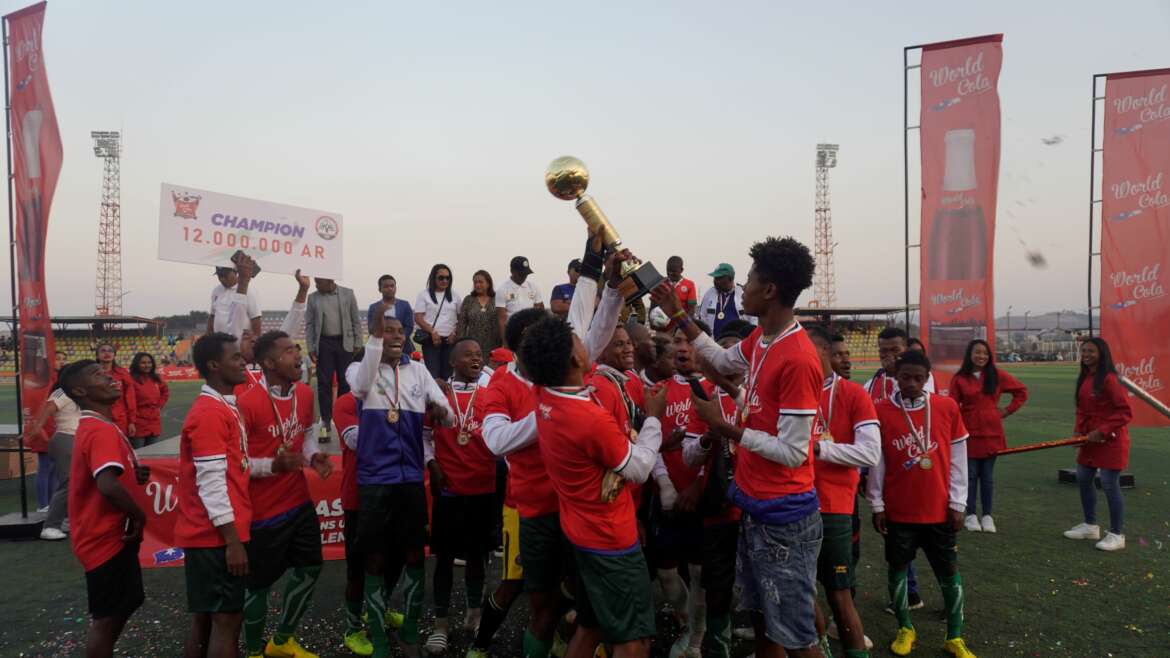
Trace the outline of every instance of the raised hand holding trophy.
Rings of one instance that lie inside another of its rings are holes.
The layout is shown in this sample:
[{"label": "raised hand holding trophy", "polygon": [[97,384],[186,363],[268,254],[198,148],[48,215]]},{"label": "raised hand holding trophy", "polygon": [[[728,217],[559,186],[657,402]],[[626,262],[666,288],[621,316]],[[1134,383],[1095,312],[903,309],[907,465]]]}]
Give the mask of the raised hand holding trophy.
[{"label": "raised hand holding trophy", "polygon": [[[551,162],[545,173],[545,183],[550,193],[558,199],[575,202],[575,207],[587,224],[589,235],[599,239],[610,251],[618,251],[624,247],[620,236],[593,198],[585,194],[589,181],[589,173],[583,161],[571,156],[562,156]],[[634,302],[646,294],[665,279],[651,263],[633,260],[622,263],[623,282],[618,288],[626,303]]]}]

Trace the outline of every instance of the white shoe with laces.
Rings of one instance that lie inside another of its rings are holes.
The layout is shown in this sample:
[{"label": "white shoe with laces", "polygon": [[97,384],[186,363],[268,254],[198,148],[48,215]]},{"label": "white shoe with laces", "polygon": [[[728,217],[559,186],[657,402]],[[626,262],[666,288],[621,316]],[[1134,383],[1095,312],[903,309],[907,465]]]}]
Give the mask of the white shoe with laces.
[{"label": "white shoe with laces", "polygon": [[1112,532],[1107,532],[1105,538],[1096,543],[1095,546],[1098,550],[1107,551],[1117,551],[1125,548],[1125,536],[1120,534],[1116,534]]},{"label": "white shoe with laces", "polygon": [[58,528],[44,527],[40,533],[40,537],[42,540],[55,541],[59,541],[67,538],[67,534]]},{"label": "white shoe with laces", "polygon": [[987,533],[996,533],[997,531],[992,515],[984,515],[981,520],[981,531]]},{"label": "white shoe with laces", "polygon": [[965,517],[964,525],[966,530],[974,532],[978,532],[982,531],[978,517],[974,514],[970,514]]},{"label": "white shoe with laces", "polygon": [[1087,539],[1096,540],[1100,539],[1100,527],[1097,525],[1093,525],[1085,523],[1081,523],[1068,530],[1063,533],[1066,538],[1073,539]]}]

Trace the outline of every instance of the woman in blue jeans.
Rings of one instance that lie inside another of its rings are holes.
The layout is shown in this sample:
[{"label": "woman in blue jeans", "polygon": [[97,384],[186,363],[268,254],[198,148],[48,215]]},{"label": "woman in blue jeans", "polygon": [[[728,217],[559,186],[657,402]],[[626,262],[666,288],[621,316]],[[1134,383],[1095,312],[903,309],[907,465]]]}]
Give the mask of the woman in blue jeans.
[{"label": "woman in blue jeans", "polygon": [[[1087,437],[1088,442],[1079,449],[1077,460],[1077,476],[1084,517],[1084,521],[1063,534],[1070,539],[1097,539],[1096,549],[1114,551],[1126,548],[1123,529],[1124,505],[1120,487],[1120,473],[1127,465],[1130,441],[1126,428],[1133,415],[1126,392],[1118,380],[1109,346],[1103,339],[1095,337],[1085,340],[1081,347],[1081,367],[1076,390],[1076,433]],[[1096,492],[1094,480],[1099,471],[1110,514],[1110,528],[1102,540],[1096,517]]]}]

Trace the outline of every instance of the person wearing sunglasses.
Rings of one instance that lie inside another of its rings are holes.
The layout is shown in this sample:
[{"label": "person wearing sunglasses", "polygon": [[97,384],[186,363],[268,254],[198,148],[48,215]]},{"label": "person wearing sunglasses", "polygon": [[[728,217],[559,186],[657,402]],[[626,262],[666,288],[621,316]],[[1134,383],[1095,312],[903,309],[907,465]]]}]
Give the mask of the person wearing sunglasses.
[{"label": "person wearing sunglasses", "polygon": [[416,329],[412,338],[422,349],[424,363],[433,377],[445,380],[451,376],[450,352],[455,340],[459,304],[456,300],[461,299],[452,288],[452,271],[447,265],[440,263],[432,266],[425,289],[419,293],[414,304]]}]

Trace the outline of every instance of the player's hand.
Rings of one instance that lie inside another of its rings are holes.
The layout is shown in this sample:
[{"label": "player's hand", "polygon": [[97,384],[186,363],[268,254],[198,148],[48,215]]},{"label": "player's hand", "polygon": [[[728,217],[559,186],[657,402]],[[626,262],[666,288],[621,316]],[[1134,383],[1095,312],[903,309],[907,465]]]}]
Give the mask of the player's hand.
[{"label": "player's hand", "polygon": [[315,453],[311,460],[310,465],[317,473],[322,480],[328,479],[334,470],[332,462],[325,453]]},{"label": "player's hand", "polygon": [[229,574],[236,577],[243,577],[247,575],[249,571],[249,567],[247,553],[242,543],[237,540],[226,545],[225,557]]},{"label": "player's hand", "polygon": [[313,351],[309,352],[309,356],[310,360],[313,365],[316,365],[318,360],[317,353]]},{"label": "player's hand", "polygon": [[240,258],[234,263],[238,276],[237,287],[241,284],[247,284],[254,277],[254,261],[246,254],[241,254]]},{"label": "player's hand", "polygon": [[716,431],[726,424],[723,415],[723,410],[717,399],[704,400],[698,397],[692,390],[691,395],[691,399],[694,410],[701,420],[705,422],[709,427]]},{"label": "player's hand", "polygon": [[286,451],[278,454],[273,460],[272,469],[273,473],[280,473],[300,470],[304,464],[304,458],[301,453],[294,451]]},{"label": "player's hand", "polygon": [[304,291],[308,291],[310,284],[310,277],[301,273],[301,269],[298,268],[293,275],[300,289]]},{"label": "player's hand", "polygon": [[622,250],[610,253],[606,259],[604,270],[608,286],[614,288],[618,288],[623,278],[622,271],[622,263],[636,259],[628,249],[622,249]]},{"label": "player's hand", "polygon": [[437,461],[433,460],[427,464],[430,475],[430,479],[432,486],[432,491],[437,494],[445,490],[448,483],[447,478]]},{"label": "player's hand", "polygon": [[675,505],[675,511],[682,513],[687,513],[695,511],[702,494],[703,489],[702,484],[704,480],[700,479],[679,494],[678,499]]},{"label": "player's hand", "polygon": [[644,406],[644,410],[647,417],[655,417],[661,419],[666,409],[666,387],[663,385],[658,385],[652,389],[645,397]]},{"label": "player's hand", "polygon": [[872,514],[872,523],[874,528],[879,534],[883,535],[887,534],[886,514],[883,512],[877,512]]},{"label": "player's hand", "polygon": [[651,297],[654,303],[661,308],[666,315],[672,319],[675,314],[681,309],[673,288],[668,282],[664,281],[651,290]]},{"label": "player's hand", "polygon": [[680,449],[687,433],[683,427],[675,427],[668,436],[664,437],[660,447],[660,452],[668,452]]},{"label": "player's hand", "polygon": [[145,523],[145,516],[140,510],[135,514],[127,517],[126,528],[122,538],[122,542],[130,544],[137,544],[142,542]]},{"label": "player's hand", "polygon": [[151,470],[149,466],[143,465],[138,465],[135,469],[136,482],[140,485],[144,485],[149,482]]},{"label": "player's hand", "polygon": [[136,433],[136,425],[133,423],[129,423],[127,427],[127,432],[129,436],[133,437]]},{"label": "player's hand", "polygon": [[1089,432],[1086,438],[1089,443],[1097,444],[1106,443],[1107,437],[1099,430],[1094,430]]},{"label": "player's hand", "polygon": [[950,516],[950,524],[953,531],[958,532],[962,530],[964,526],[964,512],[951,509],[949,510]]}]

